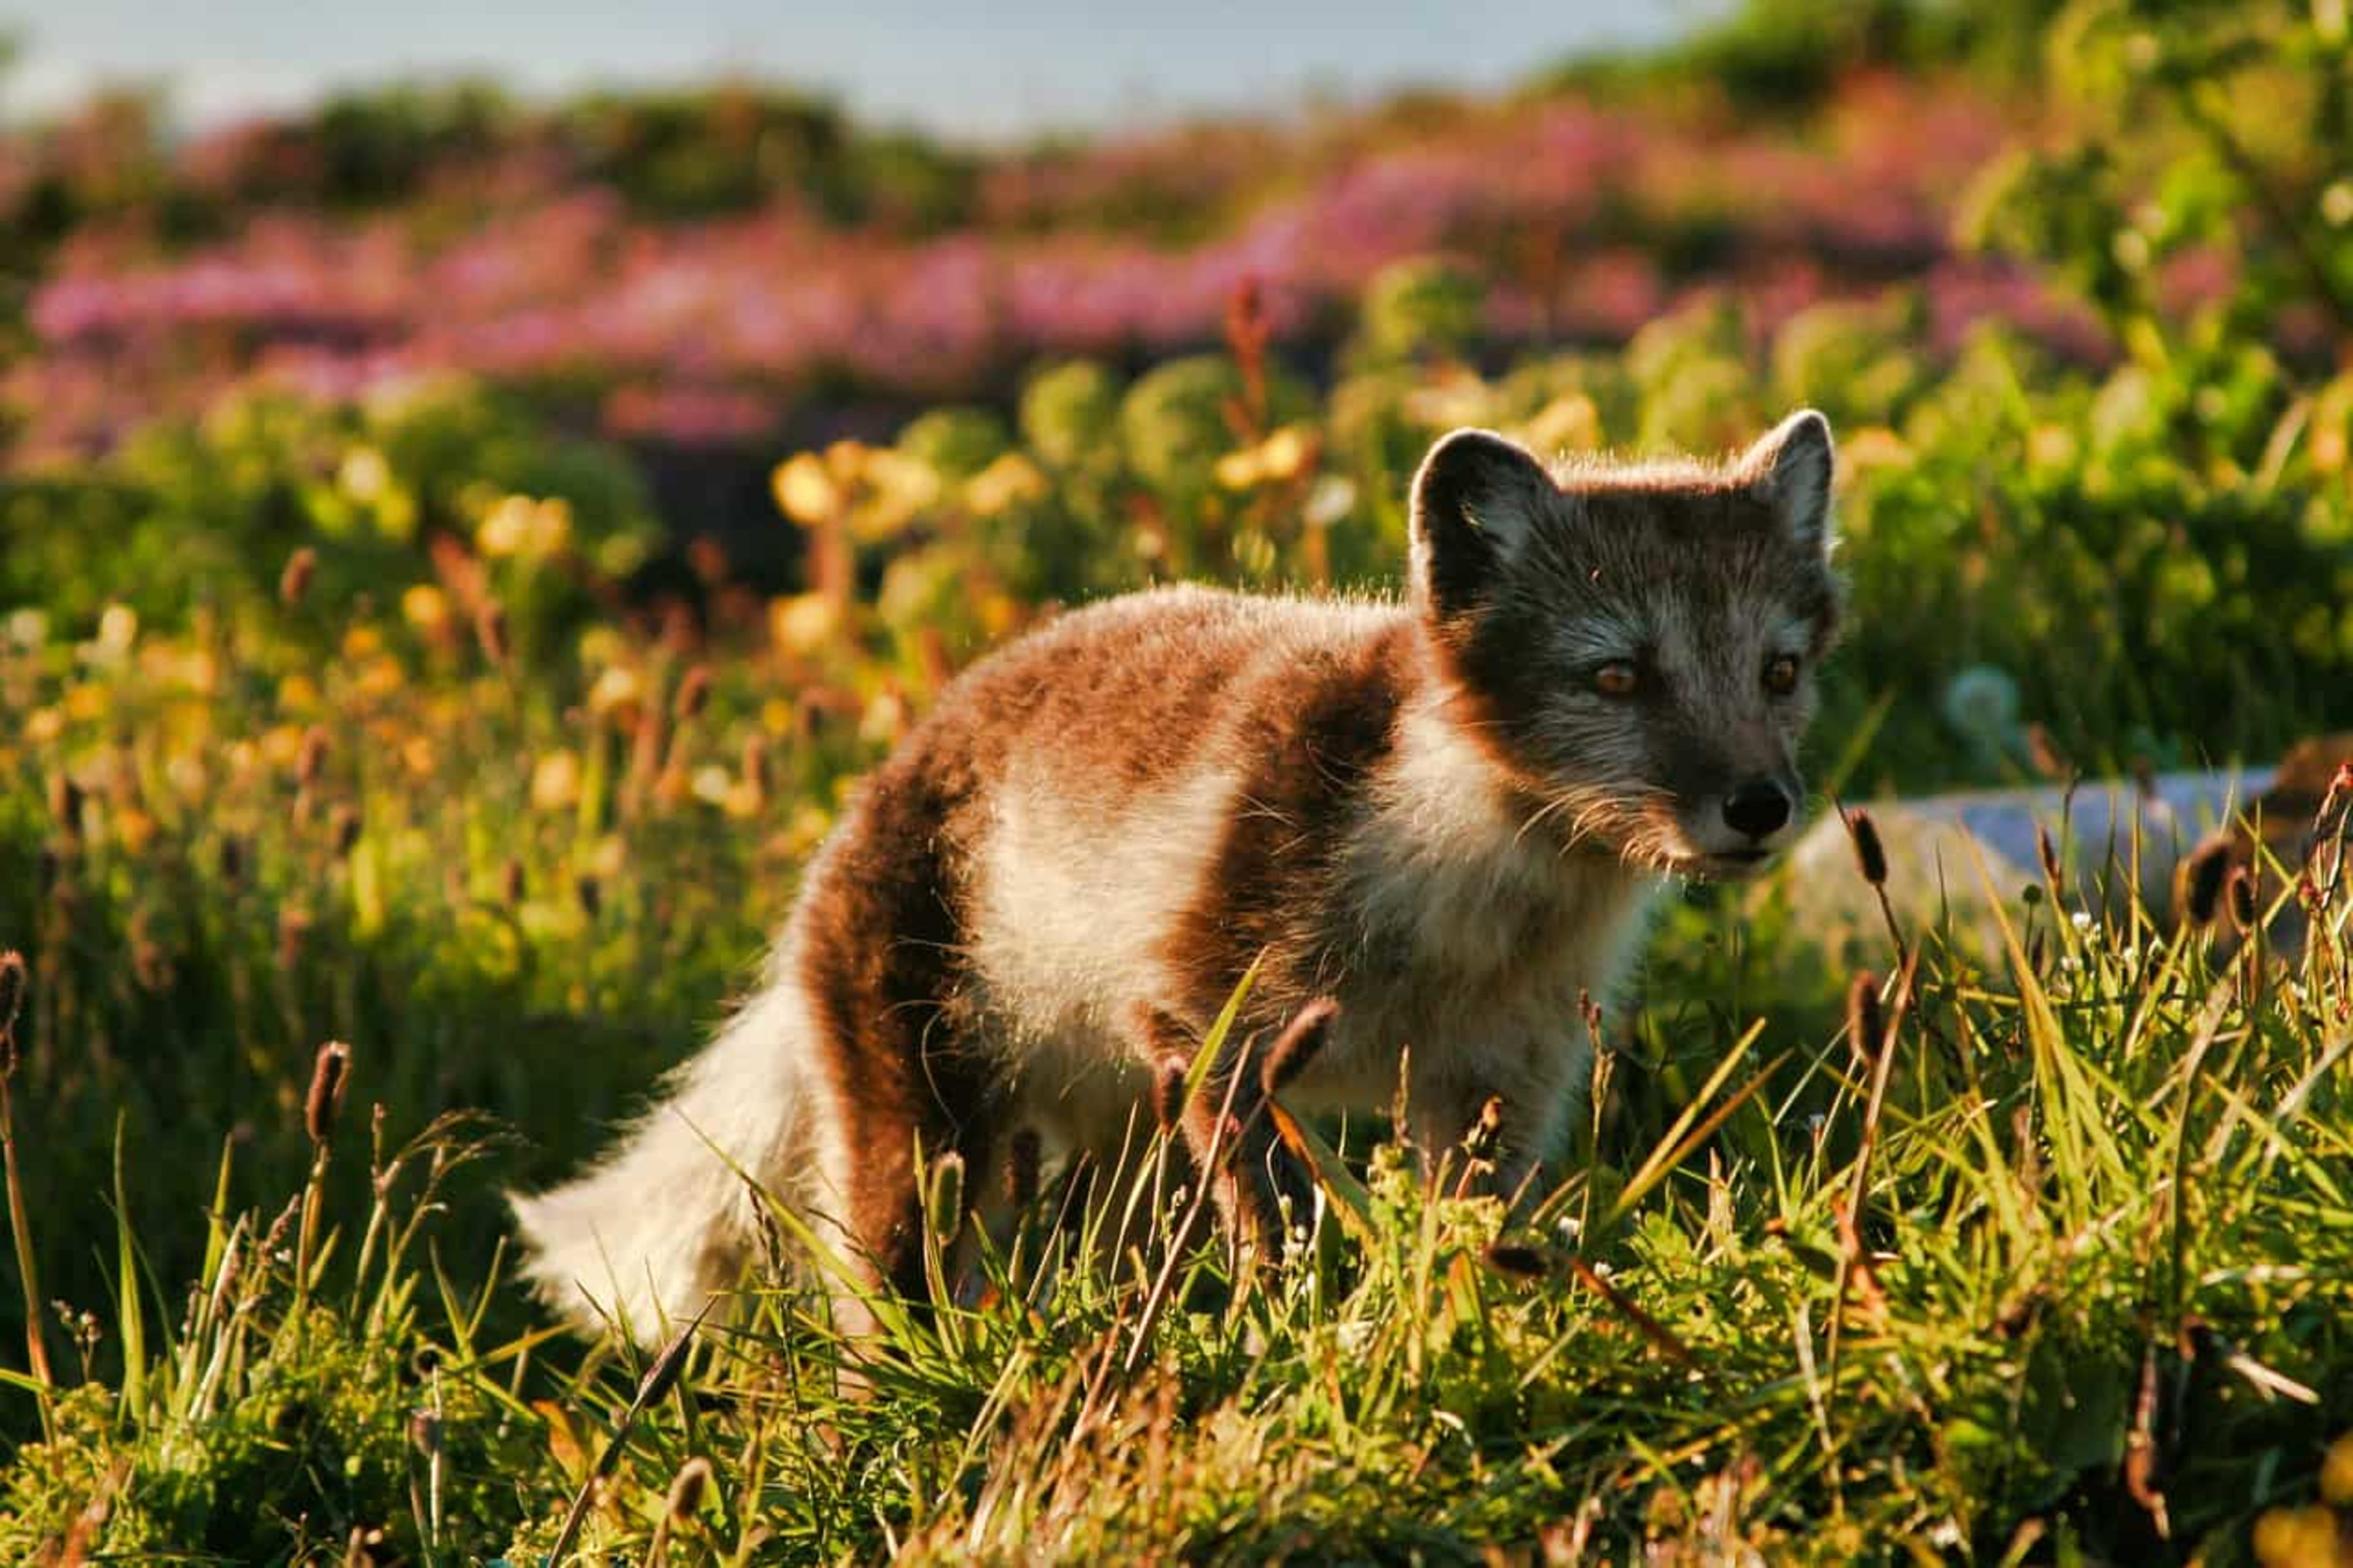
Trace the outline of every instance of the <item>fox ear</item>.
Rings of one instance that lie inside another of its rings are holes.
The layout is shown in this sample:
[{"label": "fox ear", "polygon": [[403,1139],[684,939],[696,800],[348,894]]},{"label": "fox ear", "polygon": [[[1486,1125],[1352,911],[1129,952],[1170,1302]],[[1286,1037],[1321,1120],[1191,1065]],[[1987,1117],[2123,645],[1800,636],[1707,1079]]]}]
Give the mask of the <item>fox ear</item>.
[{"label": "fox ear", "polygon": [[1413,480],[1410,514],[1414,591],[1443,612],[1460,611],[1480,599],[1504,567],[1523,550],[1544,509],[1558,492],[1546,469],[1526,449],[1497,434],[1466,427],[1451,433],[1433,446]]},{"label": "fox ear", "polygon": [[1741,462],[1753,490],[1771,505],[1787,531],[1803,548],[1827,552],[1831,543],[1829,510],[1834,459],[1831,434],[1826,417],[1811,408],[1792,413],[1752,447]]}]

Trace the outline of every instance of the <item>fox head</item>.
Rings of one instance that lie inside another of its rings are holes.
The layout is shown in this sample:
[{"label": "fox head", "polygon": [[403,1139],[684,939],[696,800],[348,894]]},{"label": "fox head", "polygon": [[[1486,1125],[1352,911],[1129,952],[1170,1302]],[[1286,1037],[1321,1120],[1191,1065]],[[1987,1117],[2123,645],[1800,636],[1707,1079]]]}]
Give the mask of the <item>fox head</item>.
[{"label": "fox head", "polygon": [[1836,633],[1840,593],[1830,566],[1832,442],[1826,419],[1810,409],[1794,414],[1730,463],[1548,468],[1523,447],[1487,430],[1456,430],[1432,447],[1413,482],[1411,589],[1416,607],[1467,732],[1573,841],[1590,842],[1664,873],[1720,879],[1750,875],[1796,835],[1804,796],[1793,753],[1816,706],[1815,672]]}]

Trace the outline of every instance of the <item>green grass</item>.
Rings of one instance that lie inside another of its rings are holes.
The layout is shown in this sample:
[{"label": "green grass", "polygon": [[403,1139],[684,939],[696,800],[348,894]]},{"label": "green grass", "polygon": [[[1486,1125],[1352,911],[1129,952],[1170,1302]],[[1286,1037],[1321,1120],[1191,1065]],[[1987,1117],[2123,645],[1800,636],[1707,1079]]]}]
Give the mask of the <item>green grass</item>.
[{"label": "green grass", "polygon": [[[499,1164],[477,1121],[444,1118],[397,1142],[398,1107],[363,1115],[393,1045],[356,1047],[341,1121],[265,1109],[316,1162],[292,1189],[246,1182],[236,1160],[171,1173],[202,1247],[193,1269],[158,1272],[146,1256],[158,1227],[124,1222],[90,1245],[108,1290],[77,1335],[49,1332],[53,1385],[6,1376],[28,1432],[0,1491],[0,1549],[12,1560],[77,1551],[198,1561],[329,1561],[360,1540],[382,1561],[535,1560],[585,1494],[575,1548],[591,1561],[914,1559],[1477,1560],[1483,1548],[1617,1559],[1646,1551],[2140,1560],[2190,1552],[2244,1561],[2259,1518],[2274,1543],[2314,1525],[2323,1458],[2353,1408],[2351,897],[2337,892],[2298,960],[2219,952],[2214,936],[2054,921],[2047,896],[2020,902],[2013,951],[1983,969],[1922,931],[1903,934],[1924,956],[1877,1051],[1798,1009],[1755,1023],[1717,1006],[1733,967],[1802,972],[1769,921],[1695,908],[1678,919],[1652,987],[1694,999],[1608,1023],[1599,1107],[1538,1211],[1509,1223],[1493,1202],[1447,1195],[1473,1151],[1440,1152],[1435,1183],[1396,1144],[1344,1163],[1306,1131],[1320,1175],[1312,1243],[1271,1279],[1238,1279],[1219,1246],[1170,1259],[1172,1191],[1146,1128],[1134,1179],[1078,1203],[1050,1184],[952,1303],[921,1313],[883,1303],[875,1341],[841,1342],[806,1278],[756,1280],[739,1321],[706,1324],[649,1377],[645,1355],[551,1340],[513,1302],[498,1246],[451,1246]],[[38,1105],[14,1102],[28,1178],[43,1165]],[[934,1172],[937,1231],[954,1229],[961,1172]],[[708,1476],[691,1511],[670,1508],[689,1468]],[[157,1154],[126,1143],[125,1172]]]}]

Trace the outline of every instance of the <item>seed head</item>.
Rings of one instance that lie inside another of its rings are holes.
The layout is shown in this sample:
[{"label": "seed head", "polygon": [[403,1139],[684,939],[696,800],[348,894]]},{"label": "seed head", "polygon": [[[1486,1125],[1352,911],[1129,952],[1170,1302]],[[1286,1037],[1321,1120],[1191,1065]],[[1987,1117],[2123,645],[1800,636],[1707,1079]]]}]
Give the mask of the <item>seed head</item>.
[{"label": "seed head", "polygon": [[2189,923],[2200,929],[2211,925],[2220,910],[2226,882],[2232,868],[2232,846],[2228,837],[2217,836],[2200,846],[2190,857],[2184,869],[2182,908]]},{"label": "seed head", "polygon": [[343,1042],[332,1041],[319,1047],[305,1104],[305,1128],[314,1147],[323,1151],[330,1143],[340,1110],[350,1058],[350,1047]]},{"label": "seed head", "polygon": [[1865,971],[1855,974],[1850,987],[1847,1004],[1849,1046],[1859,1065],[1867,1068],[1875,1066],[1883,1046],[1884,1024],[1880,994],[1881,980],[1875,973]]},{"label": "seed head", "polygon": [[599,917],[602,904],[601,883],[596,875],[584,873],[575,878],[575,892],[582,910],[592,922]]},{"label": "seed head", "polygon": [[307,912],[298,908],[290,907],[281,910],[278,922],[276,956],[280,970],[290,974],[301,958],[311,921]]},{"label": "seed head", "polygon": [[283,605],[290,609],[305,598],[317,568],[317,554],[311,547],[304,546],[294,551],[285,563],[279,584],[279,595]]},{"label": "seed head", "polygon": [[485,658],[495,667],[505,667],[511,648],[506,611],[497,600],[485,600],[476,617],[477,640]]},{"label": "seed head", "polygon": [[675,695],[673,705],[673,714],[676,721],[682,723],[694,720],[706,707],[713,679],[712,670],[707,664],[697,664],[686,672]]},{"label": "seed head", "polygon": [[11,1034],[20,1013],[22,1002],[26,987],[27,965],[20,952],[11,949],[0,952],[0,1037]]},{"label": "seed head", "polygon": [[440,1417],[429,1409],[412,1410],[408,1425],[408,1435],[413,1445],[428,1458],[438,1458],[442,1449],[442,1422]]},{"label": "seed head", "polygon": [[502,870],[502,894],[505,904],[511,909],[519,909],[523,902],[528,889],[524,865],[519,858],[509,858]]},{"label": "seed head", "polygon": [[1311,1000],[1293,1018],[1263,1058],[1260,1073],[1261,1091],[1271,1097],[1280,1094],[1304,1070],[1323,1047],[1339,1011],[1339,1003],[1328,995]]},{"label": "seed head", "polygon": [[1154,1111],[1162,1131],[1174,1134],[1182,1127],[1186,1104],[1188,1065],[1181,1056],[1171,1055],[1163,1058],[1157,1069],[1154,1086]]},{"label": "seed head", "polygon": [[363,819],[356,809],[347,805],[337,807],[331,820],[331,840],[335,857],[339,858],[348,858],[358,844],[363,833]]},{"label": "seed head", "polygon": [[69,839],[78,839],[80,836],[83,794],[79,784],[68,775],[61,772],[51,775],[48,784],[48,805],[52,816]]},{"label": "seed head", "polygon": [[694,1334],[700,1321],[698,1318],[681,1324],[658,1353],[639,1383],[633,1403],[640,1406],[649,1406],[660,1400],[675,1385],[686,1362]]},{"label": "seed head", "polygon": [[1039,1135],[1035,1129],[1024,1127],[1015,1133],[1008,1146],[1006,1173],[1007,1195],[1013,1208],[1026,1208],[1036,1197],[1040,1185],[1041,1144]]},{"label": "seed head", "polygon": [[26,964],[20,952],[13,949],[0,952],[0,1079],[13,1074],[17,1059],[15,1027],[26,987]]},{"label": "seed head", "polygon": [[2054,900],[2063,897],[2064,883],[2062,864],[2053,840],[2046,828],[2038,823],[2037,829],[2037,850],[2046,885]]},{"label": "seed head", "polygon": [[299,787],[307,790],[315,785],[322,775],[330,752],[331,742],[323,727],[312,726],[304,735],[296,759],[295,780]]},{"label": "seed head", "polygon": [[218,848],[218,868],[222,882],[232,888],[241,886],[244,880],[246,867],[246,848],[241,837],[232,834],[224,837]]},{"label": "seed head", "polygon": [[1846,813],[1846,820],[1853,843],[1857,865],[1863,879],[1873,888],[1883,888],[1888,875],[1888,866],[1884,847],[1875,824],[1867,810],[1859,807]]},{"label": "seed head", "polygon": [[2233,867],[2226,888],[2228,907],[2233,925],[2241,934],[2252,934],[2257,927],[2259,916],[2253,881],[2245,866]]},{"label": "seed head", "polygon": [[763,737],[756,731],[747,737],[744,745],[741,772],[744,782],[758,798],[765,800],[769,792],[770,777],[767,750]]},{"label": "seed head", "polygon": [[698,1512],[703,1497],[712,1479],[712,1467],[706,1458],[697,1456],[687,1461],[675,1475],[669,1489],[666,1506],[670,1519],[676,1522],[686,1522]]},{"label": "seed head", "polygon": [[1542,1249],[1531,1245],[1500,1242],[1489,1245],[1484,1258],[1492,1268],[1509,1278],[1530,1281],[1540,1280],[1550,1273],[1547,1258]]}]

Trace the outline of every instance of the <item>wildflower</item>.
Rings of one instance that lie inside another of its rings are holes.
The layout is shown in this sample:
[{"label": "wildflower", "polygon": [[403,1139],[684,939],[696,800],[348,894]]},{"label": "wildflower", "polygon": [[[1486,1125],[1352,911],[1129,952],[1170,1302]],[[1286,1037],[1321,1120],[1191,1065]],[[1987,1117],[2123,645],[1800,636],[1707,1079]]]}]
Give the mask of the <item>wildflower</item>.
[{"label": "wildflower", "polygon": [[590,711],[600,715],[637,706],[642,699],[642,682],[635,670],[626,665],[613,664],[602,669],[587,693],[587,704]]},{"label": "wildflower", "polygon": [[[2339,1508],[2353,1508],[2353,1432],[2349,1432],[2333,1441],[2325,1457],[2319,1478],[2320,1495],[2324,1500]],[[5,1009],[0,1007],[0,1018],[5,1018]]]},{"label": "wildflower", "polygon": [[439,634],[446,628],[449,616],[448,598],[438,586],[427,584],[417,584],[406,588],[401,595],[401,609],[404,619],[419,633],[429,636]]},{"label": "wildflower", "polygon": [[383,497],[390,486],[392,478],[389,465],[382,452],[371,447],[356,447],[347,453],[339,466],[337,475],[338,486],[352,499],[364,504],[373,503]]},{"label": "wildflower", "polygon": [[97,640],[98,648],[104,654],[118,658],[127,654],[136,640],[139,628],[138,614],[128,605],[114,604],[108,606],[101,614]]},{"label": "wildflower", "polygon": [[1957,672],[1947,685],[1940,706],[1944,720],[1957,732],[1988,746],[2005,748],[2016,732],[2021,698],[2017,683],[2007,672],[1993,665],[1978,664]]},{"label": "wildflower", "polygon": [[840,507],[841,495],[823,460],[817,454],[803,452],[785,461],[772,474],[772,490],[780,510],[794,521],[811,526],[830,520]]},{"label": "wildflower", "polygon": [[821,650],[835,638],[839,617],[837,607],[825,595],[811,593],[775,600],[770,606],[769,627],[772,639],[786,651],[805,656]]},{"label": "wildflower", "polygon": [[535,809],[557,813],[575,806],[581,795],[582,771],[578,756],[570,750],[558,749],[536,760],[530,783],[530,801]]}]

